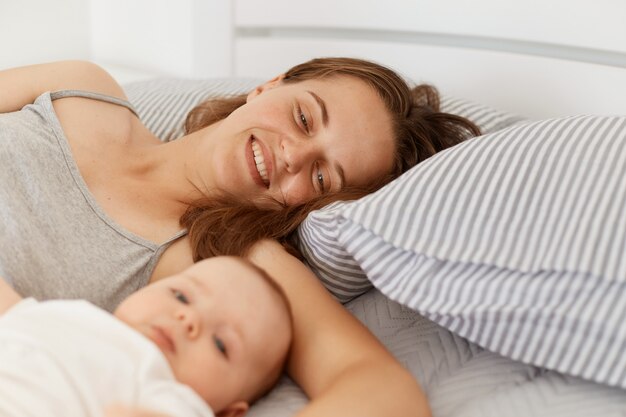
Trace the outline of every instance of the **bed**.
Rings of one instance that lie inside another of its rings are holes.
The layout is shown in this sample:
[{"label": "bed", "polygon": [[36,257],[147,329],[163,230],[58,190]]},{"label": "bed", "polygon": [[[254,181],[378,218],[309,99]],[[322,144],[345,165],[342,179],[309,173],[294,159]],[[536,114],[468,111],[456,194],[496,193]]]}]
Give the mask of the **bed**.
[{"label": "bed", "polygon": [[[205,53],[229,65],[200,78],[197,73],[127,83],[124,87],[145,123],[164,141],[180,137],[183,115],[198,101],[211,96],[242,93],[294,64],[316,56],[346,55],[371,59],[393,67],[415,83],[426,82],[436,85],[444,97],[442,109],[471,118],[485,134],[434,156],[371,196],[352,203],[339,203],[311,214],[298,231],[299,246],[309,265],[329,290],[390,349],[424,387],[435,416],[626,416],[626,184],[626,94],[626,5],[608,0],[590,2],[557,0],[548,3],[531,0],[514,4],[495,0],[430,2],[401,0],[393,2],[320,0],[301,10],[282,0],[262,2],[236,0],[219,9],[224,26],[218,50],[208,41]],[[285,376],[278,387],[251,409],[250,416],[291,416],[306,403],[306,396]],[[103,50],[100,60],[114,60]]]}]

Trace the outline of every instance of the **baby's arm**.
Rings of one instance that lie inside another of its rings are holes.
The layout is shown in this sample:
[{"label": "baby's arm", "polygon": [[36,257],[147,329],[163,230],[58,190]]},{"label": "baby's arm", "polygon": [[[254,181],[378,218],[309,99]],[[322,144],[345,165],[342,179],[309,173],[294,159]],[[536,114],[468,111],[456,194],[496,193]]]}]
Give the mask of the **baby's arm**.
[{"label": "baby's arm", "polygon": [[23,298],[0,276],[0,315],[4,314],[4,313],[14,305],[19,302]]}]

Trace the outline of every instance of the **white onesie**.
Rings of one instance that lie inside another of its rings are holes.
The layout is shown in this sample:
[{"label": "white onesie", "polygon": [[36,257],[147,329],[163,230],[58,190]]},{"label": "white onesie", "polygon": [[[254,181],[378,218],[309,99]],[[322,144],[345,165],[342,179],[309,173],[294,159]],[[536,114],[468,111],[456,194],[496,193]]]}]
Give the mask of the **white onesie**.
[{"label": "white onesie", "polygon": [[0,317],[0,417],[40,417],[53,416],[84,417],[101,416],[105,407],[114,404],[135,405],[171,415],[214,417],[206,403],[190,388],[176,381],[164,356],[152,342],[110,314],[85,301],[54,301],[38,302],[31,298],[21,301]]}]

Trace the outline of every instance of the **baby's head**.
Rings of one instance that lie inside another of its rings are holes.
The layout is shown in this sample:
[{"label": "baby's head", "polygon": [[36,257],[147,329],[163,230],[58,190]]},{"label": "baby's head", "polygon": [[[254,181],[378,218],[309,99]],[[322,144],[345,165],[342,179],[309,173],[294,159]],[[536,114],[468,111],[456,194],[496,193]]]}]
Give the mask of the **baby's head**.
[{"label": "baby's head", "polygon": [[216,257],[196,263],[181,273],[158,281],[135,293],[121,303],[115,312],[117,317],[146,336],[158,346],[168,361],[178,381],[189,385],[206,401],[217,415],[232,416],[244,414],[249,404],[269,390],[280,376],[290,345],[292,334],[291,309],[282,290],[264,271],[241,258],[231,257]]}]

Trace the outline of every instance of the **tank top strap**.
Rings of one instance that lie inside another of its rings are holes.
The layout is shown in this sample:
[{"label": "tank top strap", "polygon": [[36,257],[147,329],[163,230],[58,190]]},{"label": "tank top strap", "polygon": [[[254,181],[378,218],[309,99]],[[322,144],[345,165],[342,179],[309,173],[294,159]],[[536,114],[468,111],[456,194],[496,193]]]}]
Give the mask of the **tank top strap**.
[{"label": "tank top strap", "polygon": [[138,114],[134,108],[128,101],[115,97],[104,94],[80,90],[61,90],[50,93],[50,98],[52,101],[63,98],[70,97],[78,97],[85,98],[102,101],[125,107],[129,109],[133,114],[139,118]]},{"label": "tank top strap", "polygon": [[160,245],[166,248],[168,247],[176,241],[185,236],[189,233],[187,229],[182,229],[184,230],[181,230],[173,236],[171,237]]}]

